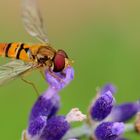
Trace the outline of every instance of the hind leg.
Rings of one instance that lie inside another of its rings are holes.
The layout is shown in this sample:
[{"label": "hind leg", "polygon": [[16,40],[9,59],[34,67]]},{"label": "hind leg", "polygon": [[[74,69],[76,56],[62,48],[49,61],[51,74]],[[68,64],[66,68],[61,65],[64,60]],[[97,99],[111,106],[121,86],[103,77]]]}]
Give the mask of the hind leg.
[{"label": "hind leg", "polygon": [[25,79],[22,77],[21,76],[21,80],[26,83],[32,86],[35,91],[37,95],[37,97],[40,96],[40,95],[34,83]]}]

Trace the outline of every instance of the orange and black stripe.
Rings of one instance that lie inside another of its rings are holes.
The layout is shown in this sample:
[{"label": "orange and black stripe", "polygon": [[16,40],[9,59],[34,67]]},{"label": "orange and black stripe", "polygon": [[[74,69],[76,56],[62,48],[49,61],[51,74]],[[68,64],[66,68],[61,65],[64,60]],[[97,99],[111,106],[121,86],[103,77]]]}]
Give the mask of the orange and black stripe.
[{"label": "orange and black stripe", "polygon": [[23,43],[0,43],[0,56],[10,57],[11,58],[20,59],[26,61],[31,61],[31,54],[30,47],[32,46],[28,45],[27,45]]},{"label": "orange and black stripe", "polygon": [[5,56],[8,57],[8,53],[10,48],[12,44],[13,43],[9,43],[6,48],[5,51]]},{"label": "orange and black stripe", "polygon": [[24,48],[24,43],[22,43],[19,47],[17,52],[16,55],[16,59],[20,59],[20,56],[21,52]]},{"label": "orange and black stripe", "polygon": [[24,61],[28,61],[32,58],[30,58],[31,56],[31,52],[29,46],[24,44],[23,42],[22,44],[20,44],[16,53],[15,59],[16,58],[17,59],[26,60]]}]

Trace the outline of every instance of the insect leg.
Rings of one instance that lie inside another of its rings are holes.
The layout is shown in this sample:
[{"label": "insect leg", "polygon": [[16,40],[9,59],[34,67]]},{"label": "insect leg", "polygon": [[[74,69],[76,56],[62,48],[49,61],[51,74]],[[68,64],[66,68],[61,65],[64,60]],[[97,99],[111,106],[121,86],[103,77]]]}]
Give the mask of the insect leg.
[{"label": "insect leg", "polygon": [[46,81],[46,78],[43,71],[41,70],[40,69],[40,73],[44,80]]},{"label": "insect leg", "polygon": [[62,82],[64,82],[62,78],[58,76],[58,75],[51,70],[50,69],[46,72],[50,72],[48,73],[59,81]]},{"label": "insect leg", "polygon": [[21,76],[21,80],[30,85],[33,87],[37,95],[37,96],[41,96],[40,95],[34,83],[25,79],[22,77]]}]

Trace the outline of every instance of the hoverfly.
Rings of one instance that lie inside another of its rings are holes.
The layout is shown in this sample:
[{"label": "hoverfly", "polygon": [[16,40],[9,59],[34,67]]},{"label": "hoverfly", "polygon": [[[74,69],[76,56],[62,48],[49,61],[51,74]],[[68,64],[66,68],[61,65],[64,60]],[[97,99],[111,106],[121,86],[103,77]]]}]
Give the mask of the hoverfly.
[{"label": "hoverfly", "polygon": [[44,70],[42,71],[47,70],[52,73],[57,72],[63,72],[64,69],[68,66],[70,62],[66,53],[64,50],[56,50],[50,46],[46,33],[45,33],[43,20],[37,5],[37,0],[22,0],[22,18],[26,31],[32,36],[38,39],[38,40],[42,42],[41,44],[35,44],[33,45],[21,43],[0,43],[0,56],[2,56],[15,59],[6,64],[0,66],[0,85],[11,80],[17,78],[15,77],[21,76],[25,73],[30,70],[36,69],[38,68]]}]

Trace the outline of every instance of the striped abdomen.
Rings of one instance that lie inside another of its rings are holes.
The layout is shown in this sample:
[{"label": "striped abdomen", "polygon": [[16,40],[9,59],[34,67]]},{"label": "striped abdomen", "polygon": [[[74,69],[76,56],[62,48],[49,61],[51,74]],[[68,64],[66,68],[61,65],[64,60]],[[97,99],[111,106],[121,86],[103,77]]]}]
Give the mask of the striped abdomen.
[{"label": "striped abdomen", "polygon": [[31,56],[32,58],[30,47],[32,46],[28,45],[27,45],[23,43],[0,43],[0,56],[10,57],[11,58],[20,59],[24,61],[32,61]]}]

